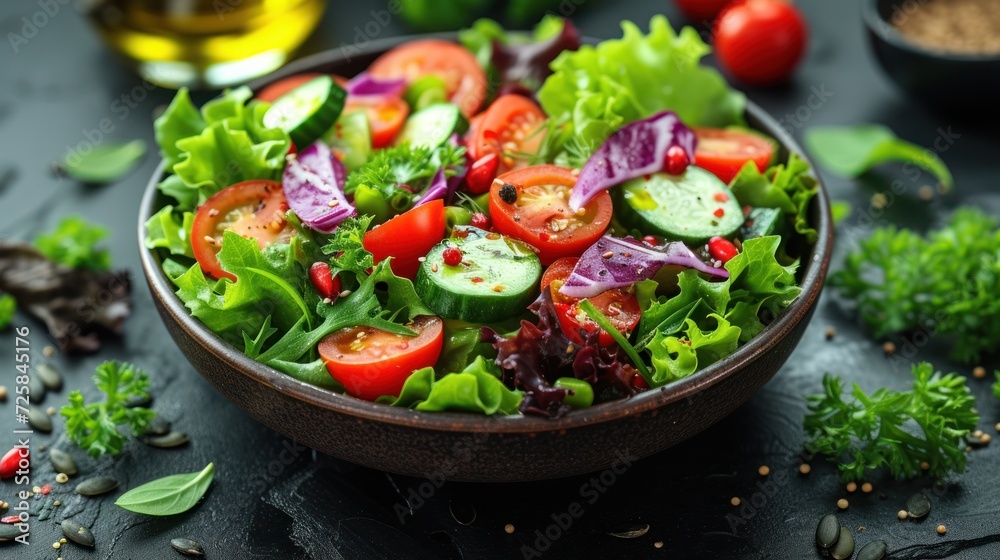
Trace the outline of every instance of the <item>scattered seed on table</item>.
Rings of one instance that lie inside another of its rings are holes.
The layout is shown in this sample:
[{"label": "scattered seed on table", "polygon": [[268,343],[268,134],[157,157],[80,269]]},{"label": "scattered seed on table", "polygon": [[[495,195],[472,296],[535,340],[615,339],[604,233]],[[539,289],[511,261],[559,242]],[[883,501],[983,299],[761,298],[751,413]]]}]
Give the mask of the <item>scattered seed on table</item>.
[{"label": "scattered seed on table", "polygon": [[57,412],[55,408],[51,406],[46,409],[46,414],[49,416],[54,416]]},{"label": "scattered seed on table", "polygon": [[799,468],[799,472],[802,474],[809,474],[811,471],[811,466],[807,463],[802,463]]},{"label": "scattered seed on table", "polygon": [[857,489],[857,483],[852,481],[847,484],[846,487],[847,492],[852,493],[856,491]]},{"label": "scattered seed on table", "polygon": [[918,194],[919,198],[925,201],[929,201],[933,199],[935,193],[934,188],[929,185],[922,185],[918,190]]},{"label": "scattered seed on table", "polygon": [[865,482],[861,487],[863,492],[866,493],[871,493],[873,490],[873,486],[871,483]]},{"label": "scattered seed on table", "polygon": [[506,524],[504,528],[505,532],[508,534],[513,534],[515,530],[515,528],[513,524]]},{"label": "scattered seed on table", "polygon": [[922,470],[929,470],[930,466],[928,462],[925,461],[921,463],[920,466]]},{"label": "scattered seed on table", "polygon": [[931,503],[928,497],[922,493],[916,493],[907,500],[906,505],[907,513],[909,517],[917,518],[921,518],[927,515],[931,509]]},{"label": "scattered seed on table", "polygon": [[885,194],[881,193],[875,193],[871,198],[871,204],[874,208],[879,209],[883,209],[888,205],[888,200]]},{"label": "scattered seed on table", "polygon": [[109,492],[118,486],[118,481],[112,478],[106,477],[95,477],[83,481],[78,484],[75,489],[78,494],[89,496],[95,496]]},{"label": "scattered seed on table", "polygon": [[938,534],[943,535],[946,533],[947,529],[945,525],[942,524],[937,526],[936,530]]},{"label": "scattered seed on table", "polygon": [[996,431],[1000,432],[1000,423],[997,423],[995,426]]},{"label": "scattered seed on table", "polygon": [[36,374],[41,382],[47,390],[57,391],[61,390],[63,383],[63,379],[61,374],[55,367],[48,363],[41,363],[35,367]]},{"label": "scattered seed on table", "polygon": [[52,420],[44,411],[36,407],[29,407],[28,414],[28,423],[36,430],[46,433],[50,433],[53,428]]},{"label": "scattered seed on table", "polygon": [[654,547],[658,549],[662,548],[664,545],[665,544],[661,541],[658,541],[654,543]]},{"label": "scattered seed on table", "polygon": [[57,507],[61,505],[61,501],[60,500],[56,500],[53,502],[53,506]]},{"label": "scattered seed on table", "polygon": [[840,525],[835,515],[829,514],[820,519],[816,532],[816,542],[819,547],[825,549],[831,548],[838,540],[840,536]]},{"label": "scattered seed on table", "polygon": [[57,448],[52,448],[49,453],[49,459],[56,471],[61,474],[70,475],[78,474],[77,465],[71,456],[67,453]]},{"label": "scattered seed on table", "polygon": [[629,525],[620,526],[614,529],[610,532],[608,534],[617,538],[626,539],[630,539],[642,537],[650,530],[650,524],[627,524]]},{"label": "scattered seed on table", "polygon": [[764,465],[760,467],[759,466],[758,473],[760,476],[768,476],[770,473],[770,467],[766,465]]},{"label": "scattered seed on table", "polygon": [[983,444],[988,444],[990,443],[992,438],[989,434],[984,434],[980,439]]},{"label": "scattered seed on table", "polygon": [[842,498],[837,501],[837,507],[842,510],[844,510],[848,508],[849,507],[849,503],[847,499]]},{"label": "scattered seed on table", "polygon": [[59,542],[55,542],[52,544],[52,548],[57,550],[61,548],[61,543]]},{"label": "scattered seed on table", "polygon": [[831,549],[831,557],[835,560],[846,560],[852,558],[855,548],[855,542],[852,533],[848,528],[841,526],[839,538],[836,543]]},{"label": "scattered seed on table", "polygon": [[195,557],[203,557],[205,554],[203,547],[198,542],[185,538],[175,538],[170,541],[170,546],[183,555]]},{"label": "scattered seed on table", "polygon": [[0,401],[6,401],[7,397],[7,390],[6,386],[4,386],[0,385]]},{"label": "scattered seed on table", "polygon": [[896,351],[896,345],[892,342],[887,342],[883,344],[883,351],[886,356],[892,356]]},{"label": "scattered seed on table", "polygon": [[738,497],[732,497],[730,501],[731,505],[735,507],[735,506],[739,506],[741,503],[741,499]]},{"label": "scattered seed on table", "polygon": [[857,560],[885,560],[887,553],[887,545],[884,541],[876,540],[862,547],[857,556]]},{"label": "scattered seed on table", "polygon": [[826,340],[833,340],[836,334],[836,330],[834,327],[830,326],[825,329],[825,336]]},{"label": "scattered seed on table", "polygon": [[55,353],[55,349],[51,346],[45,346],[43,349],[43,355],[46,357],[52,357]]},{"label": "scattered seed on table", "polygon": [[75,543],[87,547],[94,547],[96,541],[92,532],[86,527],[71,519],[66,519],[61,524],[61,528],[64,535]]},{"label": "scattered seed on table", "polygon": [[973,376],[978,379],[982,379],[986,377],[987,373],[985,368],[981,366],[978,366],[973,369]]},{"label": "scattered seed on table", "polygon": [[973,435],[978,438],[983,436],[984,432],[981,430],[977,430],[973,432]]}]

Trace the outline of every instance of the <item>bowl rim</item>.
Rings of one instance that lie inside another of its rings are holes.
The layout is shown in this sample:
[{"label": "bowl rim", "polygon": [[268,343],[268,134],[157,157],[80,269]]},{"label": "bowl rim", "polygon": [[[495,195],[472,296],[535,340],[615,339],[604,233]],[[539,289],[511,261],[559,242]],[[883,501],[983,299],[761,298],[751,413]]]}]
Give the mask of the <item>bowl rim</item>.
[{"label": "bowl rim", "polygon": [[[880,4],[886,0],[866,0],[862,5],[862,17],[870,32],[885,42],[910,53],[949,62],[970,63],[993,63],[1000,62],[1000,53],[992,55],[979,55],[955,53],[946,53],[932,50],[906,38],[898,31],[893,23],[881,15]],[[906,2],[914,0],[888,0],[895,2],[901,1]]]},{"label": "bowl rim", "polygon": [[[255,381],[311,406],[369,421],[409,428],[435,431],[509,434],[555,432],[598,424],[654,411],[669,404],[696,398],[699,393],[739,372],[790,334],[818,300],[830,263],[833,245],[833,228],[828,193],[811,160],[791,134],[759,106],[747,99],[746,114],[777,140],[782,150],[796,154],[810,165],[819,186],[813,214],[819,215],[818,238],[810,254],[802,258],[807,264],[800,284],[803,293],[760,333],[731,355],[686,378],[653,390],[570,413],[559,419],[520,415],[502,416],[484,416],[453,412],[427,413],[370,402],[305,383],[256,361],[225,341],[192,316],[172,288],[173,284],[163,271],[156,250],[145,247],[145,223],[163,204],[156,204],[162,195],[156,187],[162,178],[165,162],[160,162],[147,185],[138,213],[138,238],[142,268],[151,292],[171,319],[184,330],[189,338],[226,365]],[[290,75],[336,65],[351,64],[350,57],[340,49],[331,49],[298,60],[250,84],[253,89]],[[407,41],[430,37],[455,38],[454,34],[422,34],[381,39],[370,43],[355,56],[370,56]]]}]

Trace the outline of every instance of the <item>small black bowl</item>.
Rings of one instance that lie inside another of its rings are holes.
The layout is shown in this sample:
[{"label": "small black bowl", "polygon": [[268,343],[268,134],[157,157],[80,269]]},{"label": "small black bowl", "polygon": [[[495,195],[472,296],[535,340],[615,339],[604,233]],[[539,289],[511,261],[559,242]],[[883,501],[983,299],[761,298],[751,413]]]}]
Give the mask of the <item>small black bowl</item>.
[{"label": "small black bowl", "polygon": [[899,87],[923,104],[934,110],[951,114],[985,116],[992,118],[1000,116],[995,104],[997,92],[1000,88],[1000,55],[966,55],[935,52],[905,38],[892,23],[893,15],[898,8],[905,14],[910,10],[919,9],[920,0],[864,0],[862,7],[863,16],[875,56],[882,68]]}]

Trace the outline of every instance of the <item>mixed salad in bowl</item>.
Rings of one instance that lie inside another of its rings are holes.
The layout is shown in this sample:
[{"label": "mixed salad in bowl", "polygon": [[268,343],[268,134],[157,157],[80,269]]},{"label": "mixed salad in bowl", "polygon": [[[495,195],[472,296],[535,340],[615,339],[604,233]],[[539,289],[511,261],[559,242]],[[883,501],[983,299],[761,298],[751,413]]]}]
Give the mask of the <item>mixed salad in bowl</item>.
[{"label": "mixed salad in bowl", "polygon": [[385,53],[358,77],[312,74],[288,77],[256,92],[240,87],[197,108],[183,89],[155,125],[166,172],[158,188],[170,201],[146,223],[147,246],[161,253],[163,269],[192,315],[250,357],[299,380],[359,398],[416,410],[538,415],[554,418],[607,401],[625,398],[684,378],[727,356],[764,330],[799,294],[798,260],[817,239],[807,211],[819,187],[807,164],[793,155],[780,162],[776,141],[746,127],[743,98],[713,69],[698,64],[709,49],[692,28],[676,33],[662,16],[652,19],[648,34],[626,21],[622,38],[584,47],[570,21],[544,19],[531,35],[510,33],[486,19],[460,34],[460,44],[431,38],[406,43]]}]

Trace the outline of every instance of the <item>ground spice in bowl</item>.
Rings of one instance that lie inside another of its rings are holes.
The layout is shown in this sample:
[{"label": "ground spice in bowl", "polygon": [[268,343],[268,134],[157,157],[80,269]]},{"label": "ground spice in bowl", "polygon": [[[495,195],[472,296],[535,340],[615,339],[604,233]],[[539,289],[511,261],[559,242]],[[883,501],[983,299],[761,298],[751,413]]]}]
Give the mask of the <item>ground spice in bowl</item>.
[{"label": "ground spice in bowl", "polygon": [[946,54],[973,55],[1000,55],[1000,0],[910,0],[898,4],[890,23],[908,40],[927,49]]}]

